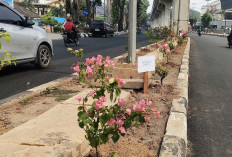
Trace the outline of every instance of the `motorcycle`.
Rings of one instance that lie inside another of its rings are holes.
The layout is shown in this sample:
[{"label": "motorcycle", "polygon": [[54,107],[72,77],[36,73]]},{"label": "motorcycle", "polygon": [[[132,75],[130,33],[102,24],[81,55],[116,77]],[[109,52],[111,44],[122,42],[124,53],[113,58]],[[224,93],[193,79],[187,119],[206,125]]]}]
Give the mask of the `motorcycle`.
[{"label": "motorcycle", "polygon": [[198,32],[198,35],[201,36],[201,32]]},{"label": "motorcycle", "polygon": [[77,30],[76,34],[77,32],[76,39],[73,34],[67,33],[69,32],[64,31],[64,33],[62,35],[64,42],[65,46],[67,47],[72,44],[78,45],[79,43],[79,33]]}]

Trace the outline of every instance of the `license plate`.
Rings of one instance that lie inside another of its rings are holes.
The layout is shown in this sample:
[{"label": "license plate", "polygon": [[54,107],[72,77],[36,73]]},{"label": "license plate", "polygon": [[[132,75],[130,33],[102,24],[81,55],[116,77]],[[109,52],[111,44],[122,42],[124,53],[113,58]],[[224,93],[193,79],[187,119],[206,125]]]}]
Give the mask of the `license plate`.
[{"label": "license plate", "polygon": [[100,31],[100,29],[95,29],[95,31]]}]

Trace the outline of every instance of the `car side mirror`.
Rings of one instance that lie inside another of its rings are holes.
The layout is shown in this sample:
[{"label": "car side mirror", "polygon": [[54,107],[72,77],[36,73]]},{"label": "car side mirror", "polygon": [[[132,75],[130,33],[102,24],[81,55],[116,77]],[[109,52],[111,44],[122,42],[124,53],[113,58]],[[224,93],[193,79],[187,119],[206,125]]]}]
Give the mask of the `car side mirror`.
[{"label": "car side mirror", "polygon": [[24,25],[25,27],[29,27],[35,24],[30,18],[29,20],[27,16],[24,22]]}]

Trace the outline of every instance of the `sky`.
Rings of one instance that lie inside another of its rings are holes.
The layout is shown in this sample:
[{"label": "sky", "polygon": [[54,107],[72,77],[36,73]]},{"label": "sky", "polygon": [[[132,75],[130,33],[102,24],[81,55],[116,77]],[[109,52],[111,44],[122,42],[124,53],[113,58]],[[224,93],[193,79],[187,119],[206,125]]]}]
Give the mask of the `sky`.
[{"label": "sky", "polygon": [[[208,3],[204,0],[190,0],[190,8],[198,11],[201,12],[201,6],[205,5]],[[150,4],[150,5],[147,11],[148,13],[151,12],[152,8],[153,0],[148,0]],[[209,2],[215,1],[213,0],[209,0]]]}]

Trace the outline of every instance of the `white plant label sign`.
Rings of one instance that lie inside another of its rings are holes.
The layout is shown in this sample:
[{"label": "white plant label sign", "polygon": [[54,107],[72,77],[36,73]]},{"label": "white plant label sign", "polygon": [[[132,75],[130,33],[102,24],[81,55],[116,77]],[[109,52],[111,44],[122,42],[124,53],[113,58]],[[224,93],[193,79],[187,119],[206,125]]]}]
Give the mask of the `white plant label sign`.
[{"label": "white plant label sign", "polygon": [[155,71],[155,56],[140,56],[142,57],[138,57],[138,73],[148,72],[151,71]]}]

